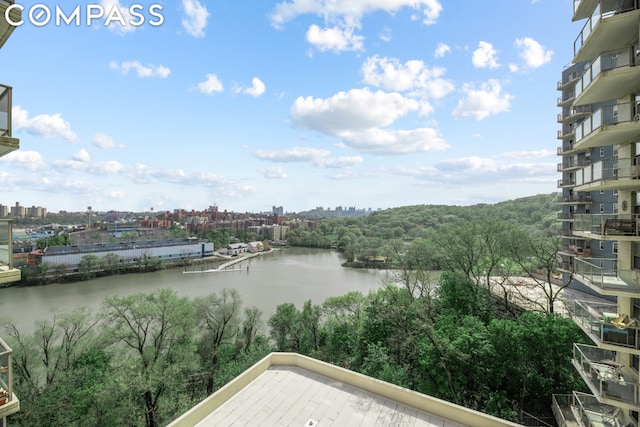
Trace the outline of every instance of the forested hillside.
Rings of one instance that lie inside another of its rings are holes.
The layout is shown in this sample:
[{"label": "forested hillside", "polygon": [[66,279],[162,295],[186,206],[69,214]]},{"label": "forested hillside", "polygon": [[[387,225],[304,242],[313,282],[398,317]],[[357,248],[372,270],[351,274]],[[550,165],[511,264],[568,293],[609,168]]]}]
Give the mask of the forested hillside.
[{"label": "forested hillside", "polygon": [[432,240],[437,232],[449,224],[491,222],[512,225],[534,235],[544,235],[553,234],[557,227],[558,193],[551,193],[512,200],[495,204],[482,204],[469,206],[419,205],[394,208],[375,212],[366,217],[356,218],[337,218],[318,220],[315,228],[300,227],[288,234],[288,241],[292,246],[334,247],[344,252],[350,262],[377,257],[381,257],[393,263],[398,261],[399,254],[403,254],[406,244],[417,239]]}]

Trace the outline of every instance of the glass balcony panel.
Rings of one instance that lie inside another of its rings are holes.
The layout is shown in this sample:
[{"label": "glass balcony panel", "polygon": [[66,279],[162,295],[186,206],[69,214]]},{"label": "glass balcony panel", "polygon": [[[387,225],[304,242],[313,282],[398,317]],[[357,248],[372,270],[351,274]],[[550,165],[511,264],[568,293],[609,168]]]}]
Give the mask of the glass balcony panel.
[{"label": "glass balcony panel", "polygon": [[640,402],[638,393],[639,389],[637,373],[621,364],[616,361],[616,353],[615,351],[579,344],[574,344],[574,364],[580,372],[592,391],[602,398],[618,401],[631,405],[638,405]]},{"label": "glass balcony panel", "polygon": [[619,315],[616,304],[598,303],[582,301],[575,301],[570,309],[573,320],[581,326],[583,330],[589,334],[601,344],[606,344],[634,349],[639,349],[640,340],[638,339],[640,332],[638,322],[625,315]]},{"label": "glass balcony panel", "polygon": [[586,427],[607,426],[626,425],[622,420],[621,410],[614,406],[600,403],[595,396],[583,393],[574,392],[571,401],[571,407],[574,414],[574,418],[580,421]]},{"label": "glass balcony panel", "polygon": [[11,94],[12,89],[8,86],[0,85],[0,137],[4,136],[11,137]]},{"label": "glass balcony panel", "polygon": [[0,337],[0,408],[3,404],[7,404],[13,400],[13,391],[12,387],[13,383],[12,358],[12,350]]},{"label": "glass balcony panel", "polygon": [[12,266],[12,251],[10,247],[12,240],[12,231],[11,222],[4,220],[0,220],[0,266]]}]

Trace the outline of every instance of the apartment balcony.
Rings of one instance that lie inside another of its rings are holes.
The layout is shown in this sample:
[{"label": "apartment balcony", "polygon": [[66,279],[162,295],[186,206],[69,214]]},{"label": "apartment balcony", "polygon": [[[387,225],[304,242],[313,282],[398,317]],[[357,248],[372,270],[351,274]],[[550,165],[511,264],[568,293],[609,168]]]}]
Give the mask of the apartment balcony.
[{"label": "apartment balcony", "polygon": [[574,63],[585,61],[596,57],[601,53],[614,46],[619,47],[631,44],[637,37],[637,29],[639,14],[637,0],[600,0],[595,5],[590,16],[574,42]]},{"label": "apartment balcony", "polygon": [[[557,154],[558,156],[562,156],[572,154],[576,152],[574,149],[572,140],[569,142],[564,142],[561,146],[557,148]],[[562,139],[564,138],[560,138],[558,139]]]},{"label": "apartment balcony", "polygon": [[588,166],[592,164],[591,160],[586,158],[577,158],[577,156],[571,156],[564,159],[562,163],[558,163],[557,167],[557,171],[560,172],[579,169]]},{"label": "apartment balcony", "polygon": [[616,304],[612,303],[585,301],[573,301],[569,309],[572,318],[581,329],[601,348],[606,350],[627,352],[637,354],[640,349],[640,326],[636,320],[628,317],[627,315],[618,313],[618,309]]},{"label": "apartment balcony", "polygon": [[567,112],[569,113],[559,114],[557,118],[558,123],[566,123],[579,120],[584,118],[588,116],[592,113],[591,105],[583,105],[579,106],[573,107]]},{"label": "apartment balcony", "polygon": [[[6,21],[5,16],[7,8],[16,2],[13,0],[0,0],[0,49],[8,39],[15,28]],[[9,12],[9,16],[12,21],[16,22],[21,20],[21,11],[17,9],[13,9]]]},{"label": "apartment balcony", "polygon": [[12,245],[13,241],[12,222],[11,220],[0,220],[0,284],[15,282],[21,280],[21,270],[13,267],[13,250]]},{"label": "apartment balcony", "polygon": [[574,0],[573,9],[574,14],[572,20],[575,22],[590,17],[599,0]]},{"label": "apartment balcony", "polygon": [[623,98],[635,88],[640,77],[640,69],[637,65],[638,58],[634,46],[629,46],[624,48],[603,53],[594,60],[575,87],[575,95],[574,106],[587,105],[605,101]]},{"label": "apartment balcony", "polygon": [[593,394],[600,403],[636,410],[640,402],[638,375],[633,369],[616,361],[616,351],[596,347],[582,344],[574,344],[573,364]]},{"label": "apartment balcony", "polygon": [[592,198],[590,193],[585,194],[577,193],[579,194],[568,195],[570,196],[559,195],[558,200],[557,198],[557,203],[561,205],[587,205],[592,203]]},{"label": "apartment balcony", "polygon": [[627,425],[628,421],[620,409],[614,406],[600,403],[594,396],[587,394],[573,391],[573,394],[555,395],[552,396],[552,410],[559,427],[572,427],[576,426],[584,427],[623,426]]},{"label": "apartment balcony", "polygon": [[[572,73],[567,75],[561,80],[557,82],[557,90],[561,91],[566,90],[576,83],[581,76],[581,71],[575,71]],[[569,64],[566,68],[567,68],[573,64]]]},{"label": "apartment balcony", "polygon": [[560,188],[567,188],[574,187],[576,183],[575,179],[571,179],[567,178],[568,179],[562,179],[557,181],[557,187]]},{"label": "apartment balcony", "polygon": [[633,158],[612,158],[596,162],[574,172],[577,190],[582,191],[615,190],[640,190],[640,158],[635,157]]},{"label": "apartment balcony", "polygon": [[12,89],[11,87],[0,84],[0,157],[19,148],[19,139],[15,138],[12,138],[11,127],[12,120],[11,116],[12,104]]},{"label": "apartment balcony", "polygon": [[572,239],[567,245],[561,244],[559,247],[560,253],[567,256],[585,258],[590,258],[592,254],[591,250],[588,246],[587,240],[577,241]]},{"label": "apartment balcony", "polygon": [[630,297],[640,297],[640,271],[636,270],[622,269],[618,268],[616,259],[597,258],[585,259],[590,257],[579,257],[573,260],[573,268],[574,278],[598,293],[602,295],[623,296]]},{"label": "apartment balcony", "polygon": [[573,221],[574,217],[574,214],[569,212],[561,212],[557,214],[557,219],[561,221]]},{"label": "apartment balcony", "polygon": [[563,92],[562,96],[558,98],[557,105],[559,107],[567,106],[574,102],[575,96],[575,90],[573,87],[572,89],[563,91]]},{"label": "apartment balcony", "polygon": [[581,149],[627,143],[640,139],[640,115],[633,103],[622,103],[620,104],[610,105],[604,106],[594,111],[592,115],[587,118],[579,124],[575,126],[575,149]]},{"label": "apartment balcony", "polygon": [[7,416],[19,411],[20,409],[20,402],[13,392],[12,350],[0,337],[0,425],[3,425],[1,421]]},{"label": "apartment balcony", "polygon": [[575,236],[592,239],[614,241],[625,241],[638,242],[640,235],[640,215],[636,214],[574,214],[573,229],[573,233]]}]

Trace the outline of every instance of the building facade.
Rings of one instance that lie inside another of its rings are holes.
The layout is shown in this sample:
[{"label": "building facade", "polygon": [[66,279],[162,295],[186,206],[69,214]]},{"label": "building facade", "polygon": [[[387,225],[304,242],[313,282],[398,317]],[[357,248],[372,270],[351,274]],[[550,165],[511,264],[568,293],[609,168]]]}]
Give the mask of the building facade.
[{"label": "building facade", "polygon": [[563,160],[558,164],[561,214],[562,258],[560,266],[564,282],[602,298],[600,302],[576,301],[571,309],[573,318],[596,345],[573,344],[573,364],[589,388],[591,394],[554,395],[553,408],[560,426],[575,425],[637,426],[640,401],[638,370],[640,366],[640,189],[640,6],[638,0],[573,0],[573,21],[585,23],[574,41],[574,59],[564,70],[557,87],[561,94],[557,105],[562,109],[557,119],[560,124],[558,154]]},{"label": "building facade", "polygon": [[[5,427],[7,423],[6,418],[20,410],[20,402],[13,390],[12,350],[0,337],[0,427]],[[19,139],[12,137],[12,87],[0,84],[0,157],[19,148]],[[12,244],[12,222],[8,220],[0,220],[0,284],[19,281],[21,277],[20,270],[13,267]],[[14,29],[6,19],[6,9],[15,2],[11,0],[0,0],[0,49],[10,37]],[[17,21],[21,19],[21,11],[13,9],[9,14],[12,20]]]}]

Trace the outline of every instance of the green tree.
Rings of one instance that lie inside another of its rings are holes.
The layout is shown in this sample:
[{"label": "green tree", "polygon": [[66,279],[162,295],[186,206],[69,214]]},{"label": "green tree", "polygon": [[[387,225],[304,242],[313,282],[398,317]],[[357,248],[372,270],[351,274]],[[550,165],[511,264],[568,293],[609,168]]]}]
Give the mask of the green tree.
[{"label": "green tree", "polygon": [[192,339],[195,325],[195,317],[192,303],[186,298],[177,296],[174,290],[160,289],[151,293],[130,295],[126,297],[111,296],[105,299],[102,317],[105,321],[105,339],[109,340],[114,353],[118,358],[114,360],[121,381],[125,381],[135,397],[144,409],[144,422],[147,427],[156,427],[167,421],[167,412],[161,404],[172,405],[171,399],[175,399],[181,384],[180,378],[185,378],[197,368],[196,360],[192,357],[196,347]]},{"label": "green tree", "polygon": [[78,265],[78,272],[80,276],[83,280],[87,280],[95,277],[96,273],[100,268],[101,264],[101,259],[97,255],[93,254],[87,254],[83,255]]},{"label": "green tree", "polygon": [[117,273],[121,268],[121,260],[120,256],[115,253],[107,253],[102,260],[102,265],[103,269],[111,273]]},{"label": "green tree", "polygon": [[275,343],[277,351],[288,351],[299,352],[302,338],[302,331],[300,325],[300,313],[292,303],[285,303],[277,306],[276,311],[269,319],[268,323],[270,328],[270,334]]},{"label": "green tree", "polygon": [[242,302],[240,295],[235,289],[225,289],[221,291],[220,296],[214,293],[204,297],[195,298],[194,303],[198,329],[203,332],[200,340],[199,351],[205,368],[208,372],[207,377],[207,394],[212,393],[219,359],[219,350],[224,345],[233,344],[237,336],[240,323],[239,313]]}]

